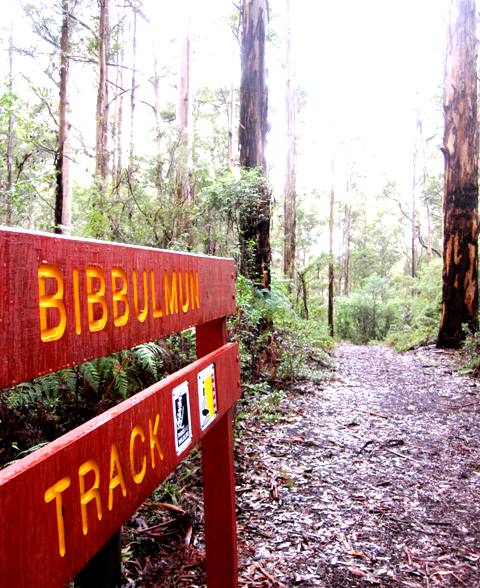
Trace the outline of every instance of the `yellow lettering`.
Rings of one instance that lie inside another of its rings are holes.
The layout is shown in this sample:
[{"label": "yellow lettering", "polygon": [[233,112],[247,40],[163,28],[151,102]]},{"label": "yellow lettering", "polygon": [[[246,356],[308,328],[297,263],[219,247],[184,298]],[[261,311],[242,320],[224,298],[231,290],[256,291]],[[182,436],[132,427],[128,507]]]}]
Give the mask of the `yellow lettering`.
[{"label": "yellow lettering", "polygon": [[168,273],[166,270],[164,273],[164,297],[165,313],[166,315],[173,314],[178,314],[178,307],[177,284],[177,276],[175,271],[172,272],[171,282],[169,282]]},{"label": "yellow lettering", "polygon": [[81,320],[80,305],[79,282],[79,274],[78,269],[74,268],[73,271],[73,292],[74,300],[75,322],[75,328],[77,335],[81,335]]},{"label": "yellow lettering", "polygon": [[[112,289],[113,311],[114,326],[119,327],[123,326],[128,322],[129,314],[129,304],[127,294],[127,277],[125,271],[119,267],[114,267],[112,270]],[[120,304],[123,304],[123,314],[118,313]],[[117,288],[118,285],[117,280],[121,280],[122,284],[120,288]]]},{"label": "yellow lettering", "polygon": [[140,426],[135,426],[131,432],[130,443],[130,468],[132,477],[136,484],[140,484],[143,480],[145,476],[147,467],[146,460],[146,454],[143,455],[142,464],[142,469],[138,472],[135,471],[135,438],[140,437],[143,444],[145,441],[145,435],[143,430]]},{"label": "yellow lettering", "polygon": [[147,278],[147,273],[144,269],[143,274],[143,292],[144,306],[142,310],[143,311],[139,311],[138,296],[137,283],[137,275],[136,270],[132,270],[133,285],[133,289],[134,305],[135,313],[139,322],[143,323],[147,317],[148,311],[148,301]]},{"label": "yellow lettering", "polygon": [[[66,326],[66,312],[63,300],[64,292],[64,285],[63,276],[60,270],[56,266],[47,264],[41,264],[38,268],[38,281],[39,303],[40,325],[40,334],[42,342],[48,342],[58,340],[63,336]],[[50,307],[58,311],[59,318],[58,322],[55,326],[48,328],[48,315],[47,311]],[[54,279],[58,285],[54,294],[46,294],[46,279]]]},{"label": "yellow lettering", "polygon": [[159,318],[163,316],[163,312],[162,312],[161,308],[157,308],[156,303],[157,305],[155,290],[155,275],[153,271],[150,272],[151,281],[152,303],[152,310],[153,318]]},{"label": "yellow lettering", "polygon": [[189,308],[189,287],[188,285],[189,281],[187,272],[183,273],[184,277],[185,289],[185,302],[183,299],[183,288],[182,275],[179,271],[179,295],[181,307],[183,312],[186,313]]},{"label": "yellow lettering", "polygon": [[197,309],[200,309],[200,305],[199,282],[199,276],[198,271],[196,272],[190,271],[190,295],[192,307],[193,311],[196,302]]},{"label": "yellow lettering", "polygon": [[155,449],[157,449],[158,454],[161,461],[164,459],[164,455],[157,437],[159,425],[160,417],[158,413],[155,418],[155,422],[153,428],[151,419],[149,419],[149,442],[151,457],[151,461],[152,469],[156,468],[155,467]]},{"label": "yellow lettering", "polygon": [[[108,313],[105,297],[105,279],[103,271],[99,268],[94,266],[88,266],[86,270],[87,284],[87,293],[88,315],[89,328],[90,332],[97,332],[104,329],[107,321]],[[94,318],[94,308],[96,305],[101,307],[102,313],[101,317],[97,319]],[[95,292],[93,289],[93,280],[99,280],[99,288]]]},{"label": "yellow lettering", "polygon": [[64,477],[46,490],[44,496],[45,503],[48,503],[55,499],[56,507],[57,527],[58,533],[59,553],[61,557],[64,557],[66,551],[65,538],[65,531],[62,500],[62,493],[70,486],[71,482],[70,477]]},{"label": "yellow lettering", "polygon": [[122,495],[125,497],[127,493],[126,487],[123,474],[117,449],[115,444],[112,444],[110,454],[110,465],[109,488],[108,507],[111,512],[113,505],[113,491],[116,487],[121,486]]},{"label": "yellow lettering", "polygon": [[[102,513],[101,500],[99,491],[100,475],[99,465],[93,460],[89,460],[80,466],[78,471],[79,475],[80,497],[80,502],[83,534],[87,536],[88,528],[87,505],[93,500],[95,500],[98,520],[102,520]],[[85,490],[85,477],[89,472],[94,472],[94,484],[87,490]]]}]

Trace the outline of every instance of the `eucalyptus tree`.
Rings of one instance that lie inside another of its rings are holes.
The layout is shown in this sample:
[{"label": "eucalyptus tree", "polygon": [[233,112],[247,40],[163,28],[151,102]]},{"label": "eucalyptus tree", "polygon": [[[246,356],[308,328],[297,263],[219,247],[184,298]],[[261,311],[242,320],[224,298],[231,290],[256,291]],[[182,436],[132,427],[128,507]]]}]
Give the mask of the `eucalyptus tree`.
[{"label": "eucalyptus tree", "polygon": [[70,108],[69,101],[70,39],[70,0],[62,0],[62,20],[60,40],[60,65],[59,100],[58,145],[55,164],[56,172],[55,222],[55,233],[69,232],[71,227],[71,220],[72,198],[70,171],[70,161],[71,157],[69,140],[70,130],[69,112]]},{"label": "eucalyptus tree", "polygon": [[[100,208],[103,206],[108,184],[109,161],[108,150],[109,99],[108,98],[108,56],[110,36],[109,19],[109,0],[98,0],[99,11],[98,28],[96,39],[98,58],[98,68],[99,76],[97,92],[96,113],[96,136],[95,159],[95,178],[101,204]],[[94,205],[98,207],[98,198]]]},{"label": "eucalyptus tree", "polygon": [[266,36],[267,0],[243,0],[242,5],[240,112],[240,128],[239,132],[240,154],[240,166],[245,169],[259,168],[260,172],[256,200],[243,207],[240,222],[240,272],[254,281],[258,287],[269,288],[270,282],[271,249],[270,242],[270,191],[264,176],[266,171],[265,149],[266,145],[268,104],[268,94],[266,82],[265,52]]},{"label": "eucalyptus tree", "polygon": [[441,347],[458,347],[464,337],[462,325],[467,324],[472,331],[478,330],[478,132],[477,109],[477,78],[476,13],[474,0],[451,0],[445,83],[443,152],[445,160],[444,205],[443,283],[442,296],[442,313],[437,345]]},{"label": "eucalyptus tree", "polygon": [[283,273],[292,283],[294,276],[294,271],[296,240],[296,195],[295,160],[296,156],[295,135],[295,95],[292,77],[291,54],[291,0],[286,0],[286,23],[287,21],[285,66],[286,80],[285,88],[286,132],[286,162],[284,189],[284,235],[283,258]]}]

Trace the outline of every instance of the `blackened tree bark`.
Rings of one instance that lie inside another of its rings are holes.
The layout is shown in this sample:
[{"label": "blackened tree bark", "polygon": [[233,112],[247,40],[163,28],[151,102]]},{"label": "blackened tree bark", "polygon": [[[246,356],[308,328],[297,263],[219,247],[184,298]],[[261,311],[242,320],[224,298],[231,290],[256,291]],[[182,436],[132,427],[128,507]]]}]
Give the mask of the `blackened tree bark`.
[{"label": "blackened tree bark", "polygon": [[[268,96],[266,81],[265,54],[267,7],[267,0],[243,0],[242,5],[241,75],[240,98],[240,129],[239,133],[240,151],[240,164],[242,168],[252,169],[257,168],[263,177],[266,171],[265,152],[267,128]],[[270,266],[271,258],[270,235],[270,192],[264,177],[258,183],[257,199],[244,205],[240,214],[240,273],[253,280],[258,287],[270,288]]]},{"label": "blackened tree bark", "polygon": [[445,160],[444,195],[444,227],[442,313],[437,346],[453,348],[458,347],[464,337],[461,325],[466,324],[473,331],[478,329],[478,151],[476,48],[476,16],[474,0],[451,0],[450,13],[449,42],[447,52],[446,80],[444,112],[445,122],[443,149]]},{"label": "blackened tree bark", "polygon": [[285,102],[286,108],[286,137],[287,141],[286,150],[286,163],[284,193],[284,236],[283,259],[283,269],[285,277],[290,280],[290,285],[293,281],[296,243],[296,194],[295,161],[295,123],[294,92],[291,67],[291,31],[290,0],[286,0],[287,35],[286,36],[286,62],[285,66],[286,74]]},{"label": "blackened tree bark", "polygon": [[62,0],[62,23],[60,41],[60,71],[58,144],[56,158],[56,188],[55,211],[55,232],[60,234],[71,231],[71,196],[70,163],[69,133],[70,129],[69,114],[69,67],[70,63],[69,48],[70,27],[69,0]]}]

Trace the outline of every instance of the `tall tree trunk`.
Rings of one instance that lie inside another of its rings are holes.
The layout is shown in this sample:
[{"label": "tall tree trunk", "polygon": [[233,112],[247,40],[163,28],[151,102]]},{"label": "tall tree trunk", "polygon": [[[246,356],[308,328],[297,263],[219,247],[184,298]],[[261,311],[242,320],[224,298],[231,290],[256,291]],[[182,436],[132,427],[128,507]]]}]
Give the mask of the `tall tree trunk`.
[{"label": "tall tree trunk", "polygon": [[105,206],[105,199],[108,183],[108,82],[108,67],[107,62],[109,43],[109,0],[98,0],[99,8],[99,20],[97,44],[99,67],[99,79],[97,96],[96,117],[96,152],[95,173],[96,185],[99,192],[101,207]]},{"label": "tall tree trunk", "polygon": [[330,197],[329,231],[329,253],[328,276],[328,323],[329,333],[332,338],[334,335],[334,314],[333,310],[334,294],[334,276],[333,253],[333,232],[334,210],[334,187],[332,182]]},{"label": "tall tree trunk", "polygon": [[62,23],[60,41],[60,79],[59,102],[59,120],[58,143],[56,159],[56,189],[55,212],[55,233],[70,233],[71,225],[71,207],[72,203],[70,173],[70,156],[69,133],[70,129],[69,116],[69,68],[70,64],[69,47],[70,13],[69,0],[62,0]]},{"label": "tall tree trunk", "polygon": [[10,32],[9,41],[8,60],[9,58],[9,72],[8,83],[10,98],[10,105],[8,118],[7,141],[6,163],[7,167],[6,196],[6,218],[5,216],[6,225],[11,225],[13,218],[13,200],[14,194],[13,171],[14,131],[15,118],[13,104],[13,25],[12,23]]},{"label": "tall tree trunk", "polygon": [[135,120],[136,94],[136,85],[137,41],[137,10],[133,6],[132,40],[132,69],[131,80],[130,103],[130,139],[129,152],[128,173],[131,180],[134,172],[134,160],[135,142],[134,138]]},{"label": "tall tree trunk", "polygon": [[192,134],[191,126],[192,112],[191,85],[190,67],[191,61],[191,35],[190,30],[191,26],[190,5],[188,1],[184,1],[186,13],[185,16],[185,23],[181,45],[180,64],[179,87],[177,110],[177,125],[179,153],[177,160],[177,201],[181,206],[190,200],[191,192],[190,180],[189,176],[191,164]]},{"label": "tall tree trunk", "polygon": [[193,197],[193,191],[191,171],[192,147],[192,131],[191,127],[192,113],[192,98],[190,69],[191,63],[191,27],[190,0],[183,0],[184,8],[184,21],[180,52],[180,65],[177,104],[177,150],[175,154],[175,183],[174,202],[175,210],[172,234],[174,240],[186,241],[191,244],[191,234],[187,208]]},{"label": "tall tree trunk", "polygon": [[[228,126],[227,133],[227,153],[228,165],[231,172],[235,172],[235,151],[234,142],[235,138],[234,131],[235,109],[235,86],[233,74],[230,83],[230,84],[227,108],[227,122]],[[232,55],[232,75],[235,70],[234,66],[237,55]]]},{"label": "tall tree trunk", "polygon": [[[241,79],[240,96],[240,128],[239,132],[240,154],[240,166],[245,169],[258,168],[263,176],[266,170],[265,152],[267,128],[268,96],[266,82],[265,53],[267,6],[267,0],[243,0],[242,5]],[[259,182],[257,200],[242,207],[240,222],[240,272],[252,280],[258,287],[269,288],[271,255],[270,238],[270,192],[264,179]]]},{"label": "tall tree trunk", "polygon": [[[350,237],[351,215],[351,206],[349,202],[345,204],[343,233],[343,266],[342,270],[343,286],[343,295],[347,296],[349,293],[349,280],[350,258]],[[349,186],[347,183],[347,199],[349,196]]]},{"label": "tall tree trunk", "polygon": [[298,274],[299,284],[299,288],[297,292],[297,305],[300,292],[302,297],[302,305],[300,311],[301,317],[307,320],[309,319],[308,296],[308,288],[306,278],[307,269],[302,270],[304,271],[299,271]]},{"label": "tall tree trunk", "polygon": [[286,168],[284,190],[284,236],[283,259],[283,269],[285,277],[292,282],[294,277],[294,269],[296,242],[296,193],[295,170],[295,120],[294,91],[292,79],[291,62],[291,11],[290,0],[286,0],[287,35],[286,38],[286,92],[285,96],[286,116]]},{"label": "tall tree trunk", "polygon": [[152,81],[154,92],[154,107],[155,129],[155,139],[157,152],[155,156],[155,177],[154,182],[159,200],[162,200],[163,190],[162,165],[162,158],[161,154],[162,150],[162,125],[160,99],[160,78],[158,66],[157,48],[154,40],[152,48],[153,54],[153,81]]},{"label": "tall tree trunk", "polygon": [[444,227],[442,313],[437,346],[457,348],[465,336],[461,325],[466,324],[475,332],[478,328],[478,147],[476,47],[476,16],[474,0],[451,0],[444,111],[445,123],[443,150],[445,161],[444,204]]},{"label": "tall tree trunk", "polygon": [[[124,208],[121,200],[123,155],[123,117],[125,88],[123,88],[124,76],[124,63],[125,53],[124,44],[125,40],[124,17],[123,13],[117,12],[115,16],[115,28],[117,29],[115,46],[118,48],[112,58],[116,63],[115,74],[114,95],[109,102],[114,103],[114,112],[109,126],[110,130],[111,151],[110,155],[111,161],[111,213],[109,214],[110,236],[115,241],[122,239],[122,217],[130,203],[129,212],[132,204],[128,200]],[[130,182],[126,184],[130,187]]]},{"label": "tall tree trunk", "polygon": [[417,147],[415,143],[413,157],[412,191],[411,204],[411,277],[415,278],[417,273],[416,262],[416,247],[417,229],[416,206],[416,200],[417,180],[416,176],[417,164]]},{"label": "tall tree trunk", "polygon": [[427,235],[427,253],[429,261],[432,261],[433,245],[432,225],[431,210],[430,204],[427,199],[426,205],[425,203],[426,209]]},{"label": "tall tree trunk", "polygon": [[228,125],[227,134],[227,155],[229,170],[234,174],[237,170],[238,136],[234,130],[235,124],[238,124],[238,118],[236,102],[237,64],[238,66],[238,44],[240,43],[241,17],[241,8],[238,4],[238,17],[231,25],[232,34],[231,43],[231,65],[230,82],[227,109],[227,121]]},{"label": "tall tree trunk", "polygon": [[124,59],[124,50],[123,46],[124,38],[124,30],[122,24],[121,35],[121,48],[119,54],[119,65],[117,69],[116,78],[117,91],[119,92],[116,108],[115,130],[116,138],[116,152],[113,164],[114,164],[115,173],[112,173],[113,180],[117,194],[119,193],[122,181],[123,153],[123,121],[124,99],[123,85],[124,79],[123,71]]}]

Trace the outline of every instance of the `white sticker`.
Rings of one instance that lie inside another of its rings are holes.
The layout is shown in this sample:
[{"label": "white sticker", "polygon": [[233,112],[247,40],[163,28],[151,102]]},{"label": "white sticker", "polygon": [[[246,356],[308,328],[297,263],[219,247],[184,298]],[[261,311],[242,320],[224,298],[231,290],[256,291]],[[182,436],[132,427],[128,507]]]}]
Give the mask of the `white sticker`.
[{"label": "white sticker", "polygon": [[175,439],[176,453],[178,455],[184,451],[192,441],[192,431],[190,414],[189,393],[188,383],[186,381],[173,389],[172,394],[173,410],[175,434]]},{"label": "white sticker", "polygon": [[198,394],[200,421],[201,429],[204,430],[215,418],[217,414],[217,404],[215,378],[215,371],[214,364],[211,364],[201,371],[198,375]]}]

